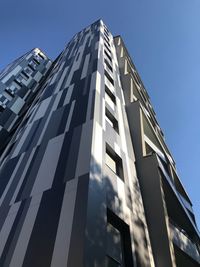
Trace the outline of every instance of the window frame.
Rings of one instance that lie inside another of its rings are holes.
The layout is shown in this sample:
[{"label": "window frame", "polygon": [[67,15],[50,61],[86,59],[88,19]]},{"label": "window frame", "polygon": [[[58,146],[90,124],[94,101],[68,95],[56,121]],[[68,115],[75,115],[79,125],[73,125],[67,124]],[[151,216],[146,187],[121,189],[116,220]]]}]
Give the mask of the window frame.
[{"label": "window frame", "polygon": [[[123,163],[122,159],[111,147],[108,143],[106,143],[105,156],[105,163],[108,168],[119,178],[124,182],[124,178]],[[115,167],[116,171],[110,166],[109,165],[108,161],[106,160],[107,158],[107,154],[111,159],[111,160],[115,162]]]},{"label": "window frame", "polygon": [[107,107],[105,109],[105,116],[106,120],[109,124],[116,132],[117,133],[119,134],[119,127],[117,119],[115,118],[113,114],[109,111]]}]

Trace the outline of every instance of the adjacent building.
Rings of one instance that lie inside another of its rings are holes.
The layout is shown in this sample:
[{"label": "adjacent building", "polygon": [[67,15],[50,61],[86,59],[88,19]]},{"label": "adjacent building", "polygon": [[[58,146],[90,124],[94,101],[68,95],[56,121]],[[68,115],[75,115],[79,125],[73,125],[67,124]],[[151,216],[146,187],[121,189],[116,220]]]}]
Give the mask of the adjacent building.
[{"label": "adjacent building", "polygon": [[22,120],[25,113],[32,102],[36,96],[38,90],[42,82],[46,76],[49,69],[51,65],[51,61],[44,55],[40,49],[36,48],[16,60],[7,66],[0,74],[0,154],[8,143],[12,136],[15,130],[18,126]]},{"label": "adjacent building", "polygon": [[[120,36],[114,38],[101,19],[75,35],[55,61],[51,62],[40,50],[35,49],[11,65],[0,75],[2,96],[9,100],[2,103],[1,117],[8,110],[14,110],[16,119],[10,120],[8,127],[4,121],[2,128],[7,130],[6,143],[0,134],[0,141],[2,145],[0,181],[0,266],[5,267],[84,267],[136,267],[176,267],[200,266],[199,234],[196,226],[191,202],[178,177],[173,159],[168,150],[147,93],[131,60]],[[7,98],[8,88],[14,88],[13,83],[18,86],[11,101]],[[26,68],[33,71],[31,75],[27,74]],[[24,95],[30,95],[30,98],[23,99]],[[20,106],[21,98],[26,103]],[[30,61],[36,64],[34,69]]]}]

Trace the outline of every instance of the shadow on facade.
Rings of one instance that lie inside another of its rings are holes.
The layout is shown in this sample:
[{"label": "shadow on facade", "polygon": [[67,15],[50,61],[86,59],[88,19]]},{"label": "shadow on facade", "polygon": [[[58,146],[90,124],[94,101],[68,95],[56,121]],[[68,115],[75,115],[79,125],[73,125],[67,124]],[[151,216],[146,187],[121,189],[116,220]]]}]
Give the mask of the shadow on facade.
[{"label": "shadow on facade", "polygon": [[[102,174],[102,169],[96,161],[92,157],[91,172],[91,176],[89,180],[88,205],[87,209],[86,232],[86,243],[85,266],[97,267],[108,266],[122,266],[130,267],[137,266],[133,263],[136,261],[138,266],[150,266],[146,235],[143,221],[140,219],[141,207],[141,201],[139,187],[137,183],[133,185],[134,187],[134,192],[135,196],[131,196],[131,193],[123,198],[131,198],[131,204],[127,207],[130,209],[128,213],[124,211],[128,208],[124,206],[125,204],[119,196],[117,186],[109,177]],[[133,213],[133,206],[137,207],[138,214]],[[110,261],[113,261],[113,265],[111,265]],[[134,253],[134,248],[136,253]]]}]

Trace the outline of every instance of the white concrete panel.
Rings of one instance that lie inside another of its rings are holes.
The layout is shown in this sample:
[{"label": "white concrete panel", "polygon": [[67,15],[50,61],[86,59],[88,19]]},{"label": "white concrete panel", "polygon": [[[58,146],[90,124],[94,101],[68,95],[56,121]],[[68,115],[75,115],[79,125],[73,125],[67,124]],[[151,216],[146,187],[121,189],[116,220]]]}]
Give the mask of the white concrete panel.
[{"label": "white concrete panel", "polygon": [[51,263],[51,267],[60,267],[64,266],[67,262],[70,243],[71,234],[72,230],[73,219],[75,204],[77,188],[78,179],[74,180],[73,181],[74,189],[69,191],[68,190],[68,184],[67,182],[66,187],[62,206],[60,218],[56,237],[54,249]]},{"label": "white concrete panel", "polygon": [[49,98],[47,98],[41,102],[39,107],[34,117],[34,121],[35,121],[43,117],[44,116],[47,109],[51,100],[50,96]]},{"label": "white concrete panel", "polygon": [[22,184],[27,171],[30,165],[34,154],[36,149],[36,146],[31,152],[31,153],[27,161],[27,163],[25,167],[18,183],[16,189],[15,187],[15,192],[13,194],[12,198],[10,202],[10,205],[14,204],[16,200],[16,198]]},{"label": "white concrete panel", "polygon": [[26,61],[27,60],[32,57],[32,53],[30,54],[26,57]]},{"label": "white concrete panel", "polygon": [[12,75],[17,75],[22,69],[22,67],[18,65],[19,66],[16,66],[9,74],[8,72],[8,76],[7,74],[2,80],[2,83],[6,83],[8,81]]},{"label": "white concrete panel", "polygon": [[63,61],[60,65],[58,72],[59,70],[59,72],[63,70],[63,67],[65,63],[65,61]]},{"label": "white concrete panel", "polygon": [[[40,107],[38,107],[39,105],[39,101],[36,105],[35,103],[35,106],[31,108],[31,109],[26,115],[27,118],[30,114],[30,116],[27,123],[32,121],[32,117],[33,119],[35,114],[36,113],[38,108]],[[49,97],[50,99],[52,98],[50,97]]]},{"label": "white concrete panel", "polygon": [[88,47],[90,47],[93,39],[94,39],[94,34],[89,33],[90,35],[90,39],[88,45]]},{"label": "white concrete panel", "polygon": [[62,93],[62,91],[59,91],[57,94],[56,98],[54,102],[51,110],[46,120],[45,124],[43,128],[43,130],[37,143],[38,146],[41,142],[43,138],[45,132],[50,120],[52,114],[56,109],[60,100]]},{"label": "white concrete panel", "polygon": [[13,98],[13,96],[12,96],[5,91],[3,91],[2,93],[10,102]]},{"label": "white concrete panel", "polygon": [[96,90],[100,95],[101,89],[101,76],[99,72],[97,70],[96,75]]},{"label": "white concrete panel", "polygon": [[78,177],[85,174],[86,173],[88,173],[90,169],[91,151],[91,147],[92,129],[93,123],[91,120],[86,123],[82,125],[81,141],[80,142],[79,150],[76,168],[76,173],[75,177]]},{"label": "white concrete panel", "polygon": [[41,80],[42,76],[43,75],[39,72],[38,71],[34,77],[34,79],[38,82]]},{"label": "white concrete panel", "polygon": [[90,58],[90,54],[87,54],[85,58],[85,59],[82,71],[81,78],[82,79],[86,77],[88,69],[89,62]]},{"label": "white concrete panel", "polygon": [[[102,166],[102,157],[103,139],[103,131],[101,126],[96,122],[95,123],[94,140],[92,150],[92,156],[95,162],[94,166],[92,167],[95,168],[97,164],[99,170],[99,167],[101,170]],[[99,175],[99,171],[97,171],[94,169],[92,178],[100,181],[101,183],[101,176]]]},{"label": "white concrete panel", "polygon": [[52,64],[52,63],[53,62],[49,61],[46,66],[47,69],[49,69]]},{"label": "white concrete panel", "polygon": [[0,246],[0,256],[1,256],[6,243],[7,239],[12,227],[19,208],[21,203],[17,203],[13,205],[12,205],[9,212],[8,216],[7,216],[3,226],[0,232],[0,241],[1,239]]},{"label": "white concrete panel", "polygon": [[60,72],[58,70],[53,76],[51,80],[50,85],[52,85],[55,81]]},{"label": "white concrete panel", "polygon": [[75,46],[77,41],[74,39],[75,42],[74,43],[72,49],[71,47],[71,51],[69,55],[68,54],[68,59],[70,59],[73,54]]},{"label": "white concrete panel", "polygon": [[55,172],[59,158],[59,155],[61,150],[64,137],[64,135],[59,135],[49,141],[48,145],[41,163],[35,182],[32,189],[31,196],[33,196],[38,193],[50,189],[52,185]]},{"label": "white concrete panel", "polygon": [[[18,119],[18,116],[16,116],[13,120],[12,122],[7,129],[9,133],[10,129],[11,130]],[[0,131],[2,128],[4,127],[0,128]]]},{"label": "white concrete panel", "polygon": [[[37,214],[42,196],[42,194],[41,194],[32,198],[30,205],[30,206],[26,215],[26,217],[24,222],[14,251],[12,257],[9,267],[20,267],[23,265],[23,261],[26,253],[26,249],[28,245],[29,240],[31,235],[34,224]],[[35,203],[37,199],[37,204],[35,204]]]},{"label": "white concrete panel", "polygon": [[57,93],[60,89],[64,80],[66,76],[66,74],[69,68],[69,66],[67,66],[64,70],[61,76],[57,85],[54,93]]},{"label": "white concrete panel", "polygon": [[64,106],[68,104],[69,104],[71,97],[74,87],[74,84],[72,84],[72,86],[71,84],[67,90],[67,93],[65,98],[63,106]]},{"label": "white concrete panel", "polygon": [[32,123],[30,124],[26,127],[26,129],[23,133],[19,141],[19,142],[15,148],[14,152],[13,153],[12,158],[17,156],[25,141],[31,129],[32,125]]},{"label": "white concrete panel", "polygon": [[124,182],[119,178],[117,178],[117,184],[118,192],[118,196],[121,202],[120,207],[123,215],[121,215],[125,217],[124,219],[126,218],[125,213],[126,204],[126,200],[125,196],[126,196],[124,185]]},{"label": "white concrete panel", "polygon": [[74,101],[76,100],[72,101],[70,109],[68,116],[67,123],[66,124],[65,131],[66,133],[69,129],[72,117],[74,109],[75,103],[77,101]]},{"label": "white concrete panel", "polygon": [[15,114],[18,114],[22,108],[24,106],[25,102],[22,98],[18,97],[14,103],[10,108]]},{"label": "white concrete panel", "polygon": [[[128,177],[129,185],[131,185],[133,180],[133,178],[131,174],[130,163],[130,159],[128,157],[127,144],[126,140],[125,127],[123,118],[122,107],[124,106],[121,106],[122,104],[119,99],[120,98],[116,98],[116,102],[118,110],[118,118],[119,132],[120,132],[122,148],[125,154],[125,158],[124,161],[126,168]],[[123,95],[123,92],[122,93]]]},{"label": "white concrete panel", "polygon": [[[102,123],[103,130],[106,131],[106,119],[105,112],[103,112],[102,117],[103,122]],[[102,102],[102,110],[105,111],[105,100],[103,97]]]}]

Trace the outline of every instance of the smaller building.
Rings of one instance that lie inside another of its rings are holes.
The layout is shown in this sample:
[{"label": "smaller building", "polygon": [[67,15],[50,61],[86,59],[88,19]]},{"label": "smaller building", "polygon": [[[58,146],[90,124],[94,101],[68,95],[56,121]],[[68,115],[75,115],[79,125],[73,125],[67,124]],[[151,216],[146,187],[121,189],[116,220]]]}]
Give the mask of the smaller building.
[{"label": "smaller building", "polygon": [[35,97],[42,82],[52,64],[46,55],[39,49],[35,48],[30,51],[7,66],[0,74],[0,153],[2,153],[6,145],[13,135],[17,126],[19,125],[27,109],[30,105]]}]

